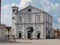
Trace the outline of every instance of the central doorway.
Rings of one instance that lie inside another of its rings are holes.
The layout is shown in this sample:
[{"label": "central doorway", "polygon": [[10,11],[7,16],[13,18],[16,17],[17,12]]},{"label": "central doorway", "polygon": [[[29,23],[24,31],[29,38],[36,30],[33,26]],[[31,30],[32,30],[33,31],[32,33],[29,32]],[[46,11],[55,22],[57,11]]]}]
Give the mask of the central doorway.
[{"label": "central doorway", "polygon": [[27,38],[32,39],[32,34],[34,30],[33,27],[27,27]]},{"label": "central doorway", "polygon": [[31,38],[31,32],[28,32],[28,38]]}]

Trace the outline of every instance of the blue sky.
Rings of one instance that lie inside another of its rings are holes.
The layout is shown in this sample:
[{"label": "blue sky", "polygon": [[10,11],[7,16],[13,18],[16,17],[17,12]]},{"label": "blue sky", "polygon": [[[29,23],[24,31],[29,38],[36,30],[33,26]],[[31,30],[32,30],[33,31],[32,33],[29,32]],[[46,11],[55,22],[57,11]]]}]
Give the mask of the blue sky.
[{"label": "blue sky", "polygon": [[20,9],[24,8],[29,5],[29,1],[31,5],[41,9],[49,13],[53,18],[53,28],[56,28],[54,29],[59,28],[60,30],[60,0],[1,0],[1,16],[2,14],[1,18],[1,22],[2,24],[6,24],[7,26],[11,26],[12,24],[12,19],[11,21],[12,14],[11,10],[12,11],[11,7],[14,5],[17,5]]}]

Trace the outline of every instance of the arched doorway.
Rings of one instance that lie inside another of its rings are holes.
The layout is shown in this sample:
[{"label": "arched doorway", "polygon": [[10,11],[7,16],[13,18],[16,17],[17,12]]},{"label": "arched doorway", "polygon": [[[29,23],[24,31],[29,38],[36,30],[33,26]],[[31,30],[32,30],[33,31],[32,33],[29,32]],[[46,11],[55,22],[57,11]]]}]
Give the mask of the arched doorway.
[{"label": "arched doorway", "polygon": [[27,38],[30,38],[28,39],[32,38],[32,34],[34,30],[33,27],[27,27]]}]

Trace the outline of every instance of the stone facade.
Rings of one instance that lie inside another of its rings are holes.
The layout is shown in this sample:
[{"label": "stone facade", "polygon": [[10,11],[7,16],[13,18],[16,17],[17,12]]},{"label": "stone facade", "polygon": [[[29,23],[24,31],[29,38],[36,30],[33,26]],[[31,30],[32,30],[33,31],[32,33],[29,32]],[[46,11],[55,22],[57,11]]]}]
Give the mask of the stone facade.
[{"label": "stone facade", "polygon": [[[30,5],[25,8],[21,10],[18,10],[18,7],[14,6],[12,8],[12,35],[13,33],[16,37],[17,38],[33,38],[37,39],[38,37],[38,39],[42,38],[46,39],[46,37],[51,37],[52,25],[52,18],[49,14],[44,11],[34,7]],[[32,33],[31,31],[32,29]]]}]

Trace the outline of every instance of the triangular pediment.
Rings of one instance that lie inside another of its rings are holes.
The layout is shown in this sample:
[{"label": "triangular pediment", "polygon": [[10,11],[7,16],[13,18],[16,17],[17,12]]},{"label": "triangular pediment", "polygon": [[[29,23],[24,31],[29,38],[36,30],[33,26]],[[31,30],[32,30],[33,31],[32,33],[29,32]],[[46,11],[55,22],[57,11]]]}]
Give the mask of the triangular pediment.
[{"label": "triangular pediment", "polygon": [[33,6],[30,5],[28,6],[27,7],[23,9],[18,11],[20,13],[29,13],[30,12],[35,13],[40,12],[44,12],[44,11],[37,8]]}]

